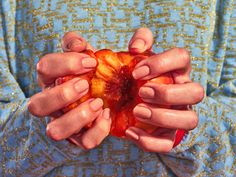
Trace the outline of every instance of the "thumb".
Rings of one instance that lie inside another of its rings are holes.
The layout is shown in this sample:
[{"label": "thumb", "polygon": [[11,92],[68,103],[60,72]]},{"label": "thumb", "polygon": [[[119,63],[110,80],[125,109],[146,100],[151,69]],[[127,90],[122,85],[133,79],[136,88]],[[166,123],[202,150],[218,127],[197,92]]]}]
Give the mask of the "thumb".
[{"label": "thumb", "polygon": [[81,52],[87,49],[89,49],[93,50],[93,49],[89,43],[87,43],[87,41],[81,36],[76,32],[72,31],[74,32],[69,32],[65,33],[65,34],[62,39],[62,48],[64,52]]},{"label": "thumb", "polygon": [[139,28],[134,34],[131,39],[129,43],[129,51],[132,53],[142,53],[146,51],[151,49],[153,44],[153,35],[150,29],[148,28]]}]

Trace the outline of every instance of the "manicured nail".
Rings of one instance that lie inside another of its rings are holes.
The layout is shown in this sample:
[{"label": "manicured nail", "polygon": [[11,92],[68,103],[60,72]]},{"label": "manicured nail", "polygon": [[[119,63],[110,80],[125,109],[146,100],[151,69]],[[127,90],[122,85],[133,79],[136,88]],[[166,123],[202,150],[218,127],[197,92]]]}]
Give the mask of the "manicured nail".
[{"label": "manicured nail", "polygon": [[103,104],[103,102],[101,98],[96,98],[96,99],[90,102],[90,107],[93,111],[97,111],[102,108]]},{"label": "manicured nail", "polygon": [[70,49],[80,46],[82,46],[82,41],[78,39],[75,39],[71,41],[67,46],[68,49]]},{"label": "manicured nail", "polygon": [[139,67],[135,69],[132,73],[132,74],[135,80],[136,79],[140,79],[144,77],[149,75],[150,73],[150,68],[148,66],[144,65],[144,66]]},{"label": "manicured nail", "polygon": [[152,114],[151,110],[148,108],[148,107],[139,105],[135,107],[133,111],[134,116],[141,119],[150,119]]},{"label": "manicured nail", "polygon": [[137,133],[129,129],[127,129],[125,133],[126,133],[126,136],[137,141],[138,139],[139,141],[139,137],[138,134],[135,134]]},{"label": "manicured nail", "polygon": [[88,82],[86,81],[88,80],[80,79],[79,80],[75,82],[74,86],[76,91],[79,93],[81,93],[85,91],[86,90],[88,90],[89,86]]},{"label": "manicured nail", "polygon": [[154,98],[155,94],[155,93],[154,89],[150,87],[144,87],[146,86],[142,87],[141,87],[139,91],[139,96],[143,98],[148,98],[146,99],[150,98]]},{"label": "manicured nail", "polygon": [[135,49],[144,50],[145,44],[146,44],[144,40],[140,39],[135,39],[137,40],[134,40],[130,47],[130,48]]},{"label": "manicured nail", "polygon": [[103,114],[103,118],[107,119],[108,121],[110,118],[110,110],[111,109],[107,108],[105,110],[104,108]]},{"label": "manicured nail", "polygon": [[85,68],[92,68],[97,66],[97,62],[96,59],[92,58],[83,58],[82,61],[82,66]]}]

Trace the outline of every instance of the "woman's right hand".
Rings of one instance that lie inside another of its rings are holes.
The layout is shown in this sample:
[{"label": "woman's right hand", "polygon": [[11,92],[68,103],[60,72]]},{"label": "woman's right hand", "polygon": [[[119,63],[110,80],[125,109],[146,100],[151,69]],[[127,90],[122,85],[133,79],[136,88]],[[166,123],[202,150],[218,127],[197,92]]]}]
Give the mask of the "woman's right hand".
[{"label": "woman's right hand", "polygon": [[[89,90],[89,85],[87,81],[78,77],[68,81],[60,85],[54,86],[55,81],[57,78],[69,75],[77,75],[84,74],[96,68],[97,61],[89,56],[80,52],[86,49],[94,49],[80,36],[74,32],[69,32],[64,35],[62,42],[62,47],[65,53],[56,53],[48,54],[42,57],[37,65],[38,79],[39,84],[43,91],[34,95],[33,95],[28,103],[28,110],[34,115],[39,117],[50,116],[52,121],[47,126],[46,132],[48,136],[57,141],[65,139],[68,139],[77,145],[85,149],[91,149],[100,144],[109,133],[111,125],[110,110],[108,109],[103,109],[103,101],[99,98],[93,98],[88,100],[66,113],[62,114],[61,109],[83,97]],[[93,126],[85,131],[79,133],[85,126],[92,122],[94,122]]]}]

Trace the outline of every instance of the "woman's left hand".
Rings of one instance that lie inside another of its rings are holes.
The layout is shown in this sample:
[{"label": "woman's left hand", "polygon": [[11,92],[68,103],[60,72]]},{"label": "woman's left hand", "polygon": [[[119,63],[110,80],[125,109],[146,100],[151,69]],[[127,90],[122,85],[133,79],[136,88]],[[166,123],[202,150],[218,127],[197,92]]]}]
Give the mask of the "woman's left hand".
[{"label": "woman's left hand", "polygon": [[[140,88],[139,95],[144,102],[136,106],[133,111],[134,116],[139,120],[159,127],[156,131],[151,134],[149,134],[139,128],[131,127],[125,131],[127,138],[135,142],[140,147],[146,151],[163,153],[168,152],[172,149],[175,142],[176,132],[177,129],[190,130],[194,129],[198,123],[198,115],[192,110],[188,108],[192,105],[196,104],[202,100],[204,96],[204,90],[201,85],[190,80],[191,64],[190,56],[188,51],[182,48],[175,48],[152,56],[146,60],[143,60],[137,64],[132,74],[135,79],[145,80],[149,80],[167,72],[171,72],[175,84],[164,85],[166,84],[157,84],[148,82]],[[152,48],[153,40],[152,32],[146,28],[140,28],[134,34],[129,44],[129,51],[135,53],[141,53]],[[171,105],[171,109],[165,108],[160,108],[154,104]]]}]

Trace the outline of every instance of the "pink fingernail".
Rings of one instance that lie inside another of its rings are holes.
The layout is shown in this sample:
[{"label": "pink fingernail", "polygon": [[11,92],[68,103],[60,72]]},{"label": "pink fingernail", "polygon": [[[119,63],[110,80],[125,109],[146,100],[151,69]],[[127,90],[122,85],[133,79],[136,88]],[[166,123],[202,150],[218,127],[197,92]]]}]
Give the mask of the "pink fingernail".
[{"label": "pink fingernail", "polygon": [[75,47],[82,46],[82,41],[78,39],[75,39],[70,42],[69,43],[67,46],[68,49],[77,48]]},{"label": "pink fingernail", "polygon": [[96,59],[92,58],[83,58],[82,61],[82,65],[83,67],[88,69],[89,68],[93,68],[97,66],[97,62]]},{"label": "pink fingernail", "polygon": [[130,48],[135,49],[143,50],[145,46],[145,44],[146,44],[144,40],[140,39],[135,39],[137,40],[134,40],[130,47]]},{"label": "pink fingernail", "polygon": [[137,133],[129,129],[127,129],[125,133],[126,133],[126,136],[137,141],[138,139],[139,141],[139,137],[138,134],[135,134]]},{"label": "pink fingernail", "polygon": [[153,98],[155,96],[155,92],[153,88],[149,87],[141,87],[139,91],[139,96],[143,98]]},{"label": "pink fingernail", "polygon": [[68,39],[63,39],[62,42],[62,46],[63,50],[67,52],[71,51],[77,47],[83,46],[83,41],[77,38],[76,39],[72,38],[74,39],[70,38],[66,38]]},{"label": "pink fingernail", "polygon": [[152,114],[151,110],[148,108],[148,107],[139,105],[135,107],[133,111],[134,116],[141,119],[150,119]]},{"label": "pink fingernail", "polygon": [[90,102],[90,107],[93,111],[97,111],[102,108],[103,104],[103,100],[100,98],[96,98],[96,99]]},{"label": "pink fingernail", "polygon": [[150,73],[150,68],[149,67],[145,65],[146,66],[142,66],[135,69],[132,73],[132,74],[135,80],[136,79],[140,79],[149,75]]},{"label": "pink fingernail", "polygon": [[110,118],[110,110],[111,109],[107,108],[105,110],[104,108],[103,114],[103,118],[107,119],[108,121]]},{"label": "pink fingernail", "polygon": [[79,80],[75,82],[74,87],[75,85],[75,90],[79,93],[81,93],[85,91],[86,90],[88,90],[89,86],[88,82],[86,81],[88,80],[80,79]]}]

